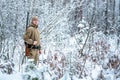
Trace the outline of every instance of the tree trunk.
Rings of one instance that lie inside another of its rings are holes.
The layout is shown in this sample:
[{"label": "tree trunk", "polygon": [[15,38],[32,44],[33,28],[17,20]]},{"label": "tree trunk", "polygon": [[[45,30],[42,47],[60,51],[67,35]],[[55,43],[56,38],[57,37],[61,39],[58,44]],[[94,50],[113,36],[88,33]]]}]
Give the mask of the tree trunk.
[{"label": "tree trunk", "polygon": [[105,6],[106,4],[105,11],[105,32],[103,33],[107,34],[108,32],[108,27],[109,29],[108,24],[108,0],[105,0]]},{"label": "tree trunk", "polygon": [[112,27],[114,27],[115,21],[115,0],[113,0],[113,12],[112,23]]}]

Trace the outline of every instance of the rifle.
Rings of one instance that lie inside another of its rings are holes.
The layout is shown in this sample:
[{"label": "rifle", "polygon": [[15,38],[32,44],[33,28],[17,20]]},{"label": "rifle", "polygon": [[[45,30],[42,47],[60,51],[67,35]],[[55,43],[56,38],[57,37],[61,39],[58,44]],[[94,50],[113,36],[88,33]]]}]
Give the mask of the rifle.
[{"label": "rifle", "polygon": [[[25,55],[23,57],[21,65],[22,64],[25,62],[26,62],[26,56],[29,56],[29,50],[26,44],[26,42],[24,42],[25,44]],[[26,23],[26,30],[27,30],[29,22],[29,12],[27,12]]]},{"label": "rifle", "polygon": [[[29,56],[30,52],[29,54],[29,49],[27,44],[25,42],[25,56]],[[26,23],[26,30],[27,30],[29,22],[29,12],[27,12],[27,16]]]}]

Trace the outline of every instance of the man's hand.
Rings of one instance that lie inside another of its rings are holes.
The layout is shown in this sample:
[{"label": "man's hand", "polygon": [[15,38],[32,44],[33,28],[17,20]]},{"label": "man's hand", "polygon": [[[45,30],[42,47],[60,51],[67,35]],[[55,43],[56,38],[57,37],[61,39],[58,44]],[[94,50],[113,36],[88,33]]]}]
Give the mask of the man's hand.
[{"label": "man's hand", "polygon": [[39,54],[43,53],[41,52],[43,51],[39,50]]},{"label": "man's hand", "polygon": [[35,41],[34,40],[33,45],[37,45],[37,41]]}]

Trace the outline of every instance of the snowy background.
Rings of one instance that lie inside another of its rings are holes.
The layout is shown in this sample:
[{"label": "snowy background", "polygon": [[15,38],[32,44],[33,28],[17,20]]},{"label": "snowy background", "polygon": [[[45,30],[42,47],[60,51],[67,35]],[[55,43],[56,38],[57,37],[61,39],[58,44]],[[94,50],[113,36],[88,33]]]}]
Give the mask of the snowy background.
[{"label": "snowy background", "polygon": [[[120,0],[1,0],[0,3],[0,80],[120,80],[120,23]],[[30,12],[29,19],[29,23],[32,16],[36,14],[39,18],[39,30],[41,31],[41,35],[42,53],[39,57],[39,65],[35,66],[31,61],[27,60],[24,56],[24,46],[23,35],[25,31],[26,26],[27,12]]]}]

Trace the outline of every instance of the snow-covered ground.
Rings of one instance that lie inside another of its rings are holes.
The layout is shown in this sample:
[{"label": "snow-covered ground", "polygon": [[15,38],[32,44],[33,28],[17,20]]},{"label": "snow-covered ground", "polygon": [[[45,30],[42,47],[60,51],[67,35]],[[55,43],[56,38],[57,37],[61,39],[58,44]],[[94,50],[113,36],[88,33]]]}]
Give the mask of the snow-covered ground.
[{"label": "snow-covered ground", "polygon": [[[77,56],[76,46],[73,46],[71,48],[67,47],[66,48],[62,50],[48,49],[43,50],[41,55],[39,57],[40,62],[39,65],[35,66],[32,62],[31,60],[25,60],[28,61],[23,64],[22,65],[20,60],[21,58],[21,54],[15,58],[20,62],[14,61],[15,62],[9,61],[5,62],[5,61],[1,59],[0,74],[0,80],[33,80],[31,79],[40,80],[99,80],[97,79],[106,80],[120,80],[120,67],[119,63],[120,59],[119,53],[120,53],[119,45],[116,44],[116,39],[118,38],[114,35],[111,35],[107,37],[101,32],[96,32],[93,37],[95,39],[91,46],[89,51],[87,46],[85,47],[83,52],[84,54],[84,56],[79,57]],[[74,36],[71,40],[70,38],[71,44],[69,45],[77,45],[77,43],[75,41]],[[10,74],[6,73],[9,72],[8,69],[12,69],[13,70]],[[19,44],[19,48],[22,48],[20,46]],[[19,51],[15,50],[17,51],[15,52],[21,52]],[[85,39],[84,37],[83,39]],[[20,50],[22,49],[18,49]],[[38,79],[35,79],[36,78]]]}]

